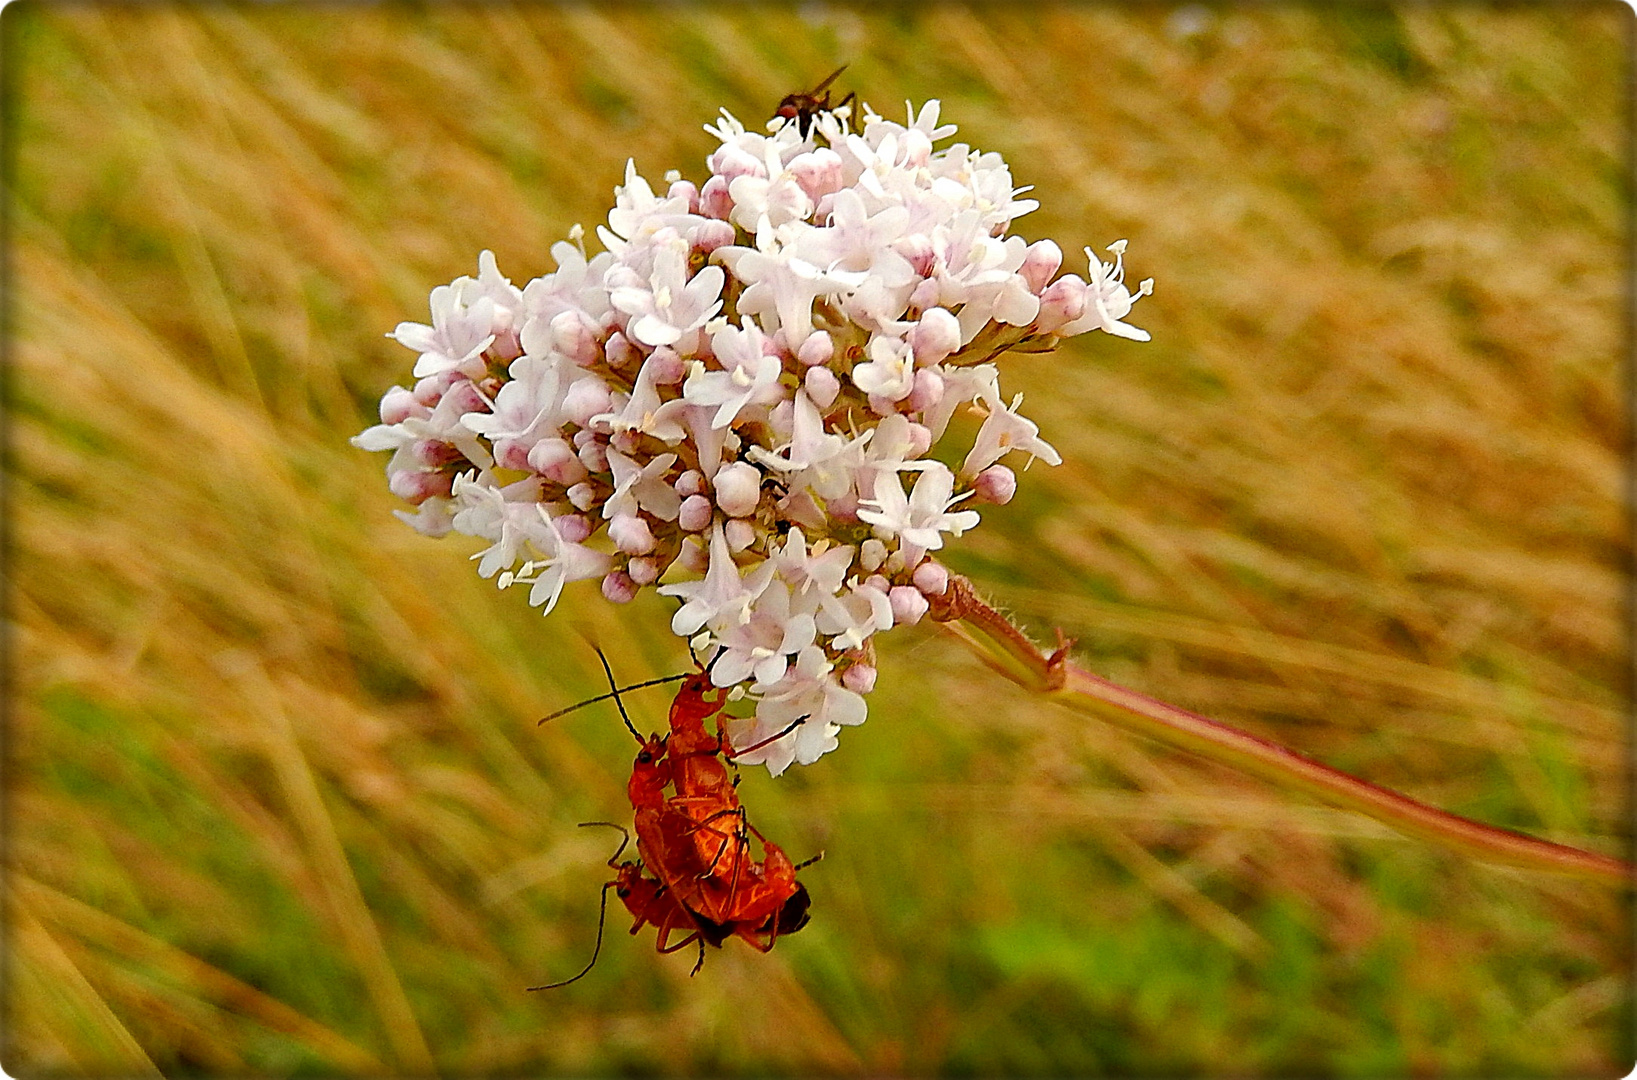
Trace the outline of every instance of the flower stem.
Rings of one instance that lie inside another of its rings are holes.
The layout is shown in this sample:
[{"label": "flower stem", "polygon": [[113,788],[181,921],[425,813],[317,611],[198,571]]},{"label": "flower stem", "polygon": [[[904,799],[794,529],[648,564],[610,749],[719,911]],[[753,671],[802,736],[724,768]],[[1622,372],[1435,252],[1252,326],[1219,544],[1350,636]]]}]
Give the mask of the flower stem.
[{"label": "flower stem", "polygon": [[986,665],[1024,688],[1047,695],[1075,710],[1343,808],[1362,813],[1417,839],[1429,841],[1481,860],[1630,887],[1635,869],[1624,861],[1476,822],[1326,766],[1283,746],[1122,687],[1083,670],[1067,659],[1069,644],[1059,632],[1059,646],[1049,654],[1035,645],[1005,616],[978,598],[969,580],[955,574],[944,596],[934,599],[931,615],[969,646]]}]

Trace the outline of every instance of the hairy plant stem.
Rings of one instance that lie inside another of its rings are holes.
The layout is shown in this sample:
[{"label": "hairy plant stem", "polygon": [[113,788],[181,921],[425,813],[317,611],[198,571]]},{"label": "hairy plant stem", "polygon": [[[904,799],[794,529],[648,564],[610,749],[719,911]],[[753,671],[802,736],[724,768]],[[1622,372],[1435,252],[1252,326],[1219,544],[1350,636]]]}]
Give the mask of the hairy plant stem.
[{"label": "hairy plant stem", "polygon": [[1624,861],[1483,824],[1437,808],[1314,761],[1283,746],[1119,686],[1079,668],[1068,659],[1069,642],[1060,635],[1057,649],[1047,653],[1034,644],[1007,617],[978,598],[969,580],[956,575],[943,596],[933,600],[931,615],[972,649],[987,666],[1026,689],[1049,696],[1061,704],[1145,736],[1349,810],[1365,814],[1409,836],[1428,841],[1481,860],[1630,887],[1637,869]]}]

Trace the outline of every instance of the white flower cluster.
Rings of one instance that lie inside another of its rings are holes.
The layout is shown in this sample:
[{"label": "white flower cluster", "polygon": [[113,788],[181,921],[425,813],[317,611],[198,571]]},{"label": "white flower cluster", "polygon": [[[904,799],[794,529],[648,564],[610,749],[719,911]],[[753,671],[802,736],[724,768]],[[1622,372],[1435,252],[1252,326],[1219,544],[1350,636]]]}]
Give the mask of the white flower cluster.
[{"label": "white flower cluster", "polygon": [[[391,490],[419,508],[399,515],[428,536],[453,531],[486,539],[479,574],[530,587],[530,603],[551,611],[565,582],[597,578],[607,599],[624,603],[646,586],[682,601],[671,628],[694,644],[720,687],[744,686],[757,707],[729,730],[740,747],[790,733],[739,759],[780,771],[834,749],[840,726],[862,723],[875,677],[873,635],[922,617],[949,577],[929,554],[980,521],[974,505],[1007,503],[1016,487],[1008,453],[1058,462],[1058,454],[1000,393],[995,359],[1005,351],[1044,352],[1065,337],[1096,329],[1141,341],[1149,335],[1123,322],[1135,298],[1123,283],[1122,240],[1107,264],[1088,251],[1089,276],[1059,275],[1059,247],[1005,235],[1012,219],[1033,209],[998,154],[933,145],[953,134],[933,101],[898,125],[867,110],[857,133],[845,108],[752,133],[724,112],[702,187],[671,174],[660,196],[630,166],[600,237],[607,251],[588,258],[580,232],[551,250],[560,268],[517,289],[483,252],[478,274],[432,290],[430,326],[404,322],[390,336],[418,353],[413,389],[394,387],[381,399],[381,421],[352,440],[361,449],[395,451],[387,468]],[[963,406],[984,417],[965,455],[939,442]]]}]

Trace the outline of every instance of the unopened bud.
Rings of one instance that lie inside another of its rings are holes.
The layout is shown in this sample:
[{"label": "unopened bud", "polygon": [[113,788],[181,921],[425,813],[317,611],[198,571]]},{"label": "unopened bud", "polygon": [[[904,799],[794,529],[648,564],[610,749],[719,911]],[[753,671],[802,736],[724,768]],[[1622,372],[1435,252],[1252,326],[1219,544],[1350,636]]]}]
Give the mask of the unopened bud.
[{"label": "unopened bud", "polygon": [[639,587],[627,573],[614,569],[602,579],[602,592],[605,598],[614,603],[621,604],[630,602],[638,592]]},{"label": "unopened bud", "polygon": [[927,277],[916,286],[910,295],[909,306],[921,310],[928,310],[939,305],[941,287],[935,277]]},{"label": "unopened bud", "polygon": [[604,351],[608,364],[615,369],[622,370],[641,360],[643,353],[630,342],[622,332],[616,330],[610,334],[604,346]]},{"label": "unopened bud", "polygon": [[1059,278],[1053,282],[1042,292],[1039,312],[1035,321],[1035,329],[1041,333],[1050,333],[1083,316],[1086,310],[1088,289],[1086,283],[1076,275],[1070,274]]},{"label": "unopened bud", "polygon": [[717,506],[727,515],[737,518],[753,513],[760,501],[761,474],[754,466],[746,462],[732,462],[719,469],[714,479]]},{"label": "unopened bud", "polygon": [[463,455],[456,447],[449,443],[436,439],[421,439],[411,445],[408,457],[415,465],[429,469],[436,469],[460,459]]},{"label": "unopened bud", "polygon": [[701,493],[705,490],[704,478],[698,470],[688,469],[680,474],[674,482],[673,487],[677,494],[685,499],[690,496]]},{"label": "unopened bud", "polygon": [[553,343],[557,351],[568,357],[572,362],[582,367],[590,366],[602,358],[602,351],[595,336],[596,326],[580,312],[575,310],[565,310],[554,317],[550,323]]},{"label": "unopened bud", "polygon": [[588,511],[596,504],[597,498],[596,488],[591,483],[580,483],[574,485],[567,490],[566,495],[571,504],[581,511]]},{"label": "unopened bud", "polygon": [[593,523],[585,516],[578,514],[571,514],[556,517],[552,523],[558,534],[564,540],[571,543],[583,543],[594,530]]},{"label": "unopened bud", "polygon": [[530,446],[520,440],[509,438],[495,440],[494,447],[494,458],[499,467],[520,471],[526,471],[530,469],[529,456]]},{"label": "unopened bud", "polygon": [[942,376],[936,371],[930,368],[921,368],[916,371],[913,386],[907,402],[912,411],[920,412],[936,407],[944,396],[945,382]]},{"label": "unopened bud", "polygon": [[627,573],[638,586],[650,585],[660,577],[661,570],[657,560],[649,557],[639,557],[630,560],[627,567]]},{"label": "unopened bud", "polygon": [[588,443],[580,449],[578,456],[579,460],[586,469],[593,473],[605,473],[609,471],[607,452],[607,447],[598,442],[593,441]]},{"label": "unopened bud", "polygon": [[861,663],[855,663],[844,670],[841,675],[841,683],[847,689],[859,694],[867,694],[872,691],[877,680],[877,669],[872,665]]},{"label": "unopened bud", "polygon": [[823,147],[800,155],[791,160],[787,168],[804,193],[815,202],[841,188],[844,183],[843,162],[839,154],[827,147]]},{"label": "unopened bud", "polygon": [[461,380],[450,387],[443,396],[441,404],[457,413],[489,412],[490,407],[488,402],[473,383],[467,380]]},{"label": "unopened bud", "polygon": [[428,413],[426,407],[417,402],[413,392],[402,387],[394,386],[382,397],[379,408],[380,419],[383,424],[396,425],[413,416],[424,418]]},{"label": "unopened bud", "polygon": [[1051,239],[1042,239],[1028,247],[1024,260],[1018,271],[1033,294],[1040,295],[1062,264],[1062,251]]},{"label": "unopened bud", "polygon": [[639,516],[632,514],[617,514],[610,522],[608,528],[609,537],[617,549],[631,555],[645,555],[652,551],[657,544],[648,524]]},{"label": "unopened bud", "polygon": [[449,371],[423,378],[418,381],[412,391],[412,396],[417,403],[430,409],[435,407],[448,389],[458,381],[462,381],[462,376],[455,372]]},{"label": "unopened bud", "polygon": [[679,509],[678,524],[684,531],[694,533],[701,532],[709,526],[714,516],[714,508],[709,498],[703,494],[697,493],[684,498]]},{"label": "unopened bud", "polygon": [[820,410],[826,409],[834,403],[842,387],[837,376],[825,366],[813,366],[808,369],[804,378],[804,386],[809,397]]},{"label": "unopened bud", "polygon": [[872,573],[879,569],[886,559],[887,555],[887,550],[884,543],[879,539],[872,537],[862,543],[859,550],[859,559],[861,567],[868,573]]},{"label": "unopened bud", "polygon": [[650,369],[650,377],[656,385],[675,385],[682,382],[687,372],[687,365],[675,350],[667,346],[661,346],[656,348],[644,364],[645,370]]},{"label": "unopened bud", "polygon": [[925,454],[930,447],[933,440],[931,429],[917,422],[910,422],[907,428],[909,443],[909,459],[919,458]]},{"label": "unopened bud", "polygon": [[889,598],[893,613],[895,625],[913,625],[919,622],[929,609],[929,602],[920,590],[912,586],[901,585],[892,587],[889,591]]},{"label": "unopened bud", "polygon": [[940,362],[961,346],[961,335],[959,322],[953,314],[941,307],[934,307],[925,312],[910,331],[909,338],[916,367],[923,367]]},{"label": "unopened bud", "polygon": [[452,489],[453,475],[447,472],[418,470],[401,470],[392,474],[389,479],[389,488],[395,495],[417,506],[432,497],[447,497]]},{"label": "unopened bud", "polygon": [[587,426],[593,416],[610,411],[612,402],[608,388],[602,380],[595,376],[587,376],[576,381],[570,386],[563,399],[563,410],[569,420],[582,427]]},{"label": "unopened bud", "polygon": [[726,220],[733,209],[733,201],[729,192],[729,178],[721,175],[714,175],[707,180],[700,193],[699,210],[705,216],[720,220]]},{"label": "unopened bud", "polygon": [[1011,501],[1016,492],[1017,484],[1015,473],[1007,466],[996,464],[982,470],[973,483],[974,502],[1002,505]]},{"label": "unopened bud", "polygon": [[911,579],[916,588],[929,597],[940,597],[947,591],[949,580],[948,570],[937,562],[929,558],[915,568]]},{"label": "unopened bud", "polygon": [[699,196],[698,187],[690,181],[683,179],[676,179],[671,183],[667,193],[668,199],[683,198],[687,199],[687,208],[689,213],[697,212]]},{"label": "unopened bud", "polygon": [[706,218],[692,230],[692,247],[695,252],[707,256],[722,247],[731,245],[737,236],[734,226],[726,221]]},{"label": "unopened bud", "polygon": [[797,358],[803,365],[812,366],[826,363],[834,356],[834,343],[829,333],[824,331],[816,331],[809,335],[797,350]]}]

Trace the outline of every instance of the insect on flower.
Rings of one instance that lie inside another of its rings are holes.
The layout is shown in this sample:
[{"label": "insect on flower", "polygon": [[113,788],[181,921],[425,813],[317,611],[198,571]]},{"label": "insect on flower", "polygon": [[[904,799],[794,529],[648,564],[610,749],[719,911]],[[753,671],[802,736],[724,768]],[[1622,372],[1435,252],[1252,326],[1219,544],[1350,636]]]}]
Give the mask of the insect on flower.
[{"label": "insect on flower", "polygon": [[843,64],[834,71],[810,91],[799,91],[788,95],[782,99],[775,113],[775,118],[794,119],[803,138],[810,132],[816,113],[838,110],[851,104],[857,96],[850,92],[832,107],[829,86],[848,66]]},{"label": "insect on flower", "polygon": [[[780,935],[793,933],[807,923],[810,897],[795,873],[818,858],[794,865],[782,850],[750,825],[737,795],[736,780],[725,767],[736,754],[758,749],[794,731],[804,717],[771,738],[737,752],[726,741],[722,728],[727,692],[712,685],[707,668],[687,675],[671,708],[669,735],[642,737],[629,718],[605,657],[598,651],[613,690],[594,701],[613,696],[626,725],[640,745],[628,786],[641,862],[614,865],[620,875],[604,889],[613,887],[637,919],[633,932],[650,923],[659,928],[658,948],[665,953],[697,941],[701,954],[694,971],[702,967],[705,943],[717,947],[734,935],[761,951],[769,951]],[[704,722],[712,715],[719,717],[716,735],[708,734]],[[675,947],[667,941],[676,930],[689,932]],[[752,836],[762,844],[762,857],[756,858],[751,847]],[[599,916],[599,948],[604,915]],[[675,677],[638,685],[673,681]]]}]

